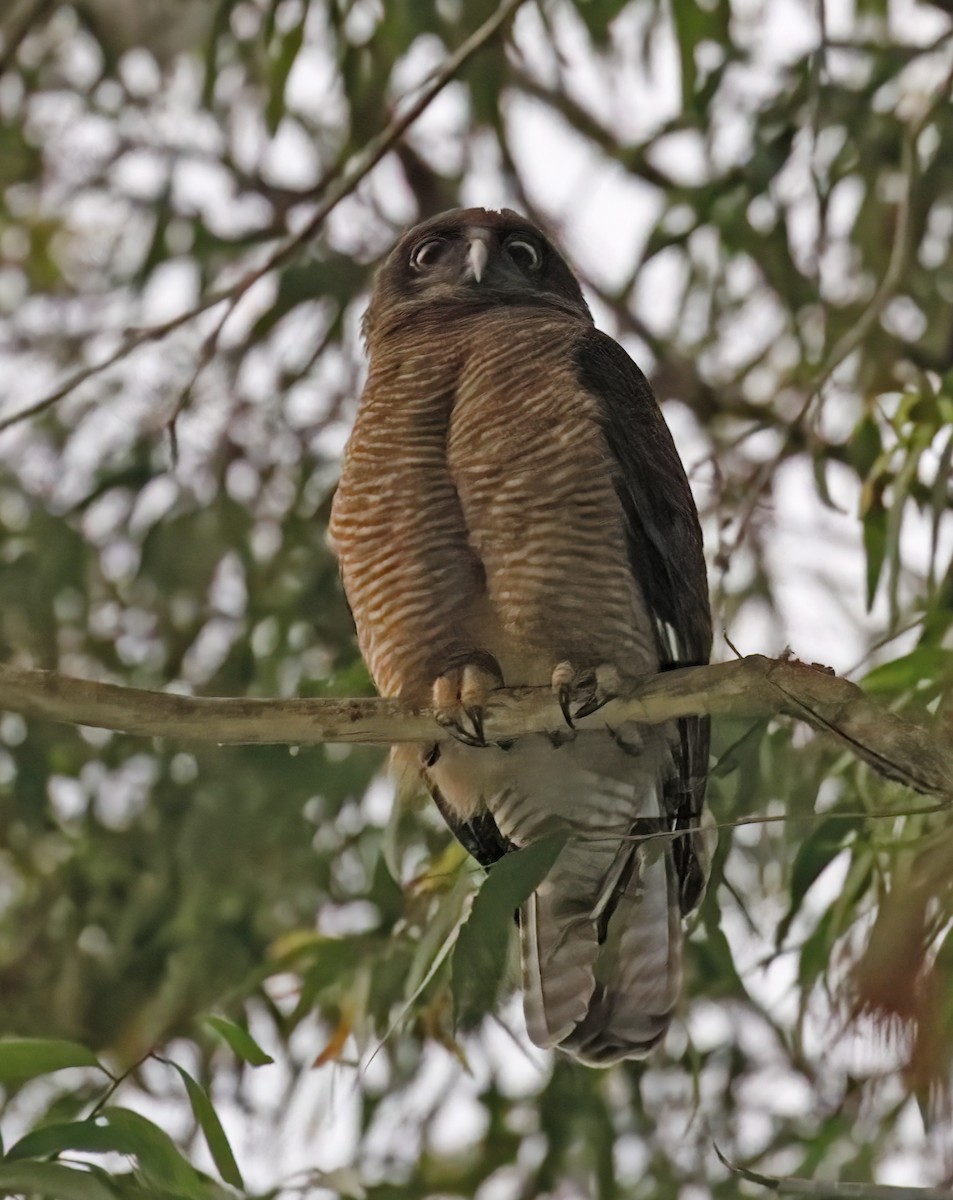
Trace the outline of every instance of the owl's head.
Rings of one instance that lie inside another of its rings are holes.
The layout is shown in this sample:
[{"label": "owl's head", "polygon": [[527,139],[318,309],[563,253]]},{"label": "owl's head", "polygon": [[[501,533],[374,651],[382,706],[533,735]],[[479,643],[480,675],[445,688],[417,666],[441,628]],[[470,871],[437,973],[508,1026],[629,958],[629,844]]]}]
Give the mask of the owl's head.
[{"label": "owl's head", "polygon": [[461,305],[474,310],[499,305],[549,305],[592,321],[579,284],[566,262],[539,228],[512,210],[493,211],[480,208],[450,210],[421,223],[405,234],[379,269],[364,323],[365,338],[369,342],[385,327],[402,326],[436,305]]}]

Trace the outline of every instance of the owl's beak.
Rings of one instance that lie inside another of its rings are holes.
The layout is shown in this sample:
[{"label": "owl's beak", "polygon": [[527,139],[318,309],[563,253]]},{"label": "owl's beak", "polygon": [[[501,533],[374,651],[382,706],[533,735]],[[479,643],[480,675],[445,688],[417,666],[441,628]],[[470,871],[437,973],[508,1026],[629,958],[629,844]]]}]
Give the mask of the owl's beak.
[{"label": "owl's beak", "polygon": [[481,236],[473,236],[468,239],[469,248],[468,253],[468,260],[472,276],[476,282],[480,282],[487,264],[489,253],[489,249],[485,238]]}]

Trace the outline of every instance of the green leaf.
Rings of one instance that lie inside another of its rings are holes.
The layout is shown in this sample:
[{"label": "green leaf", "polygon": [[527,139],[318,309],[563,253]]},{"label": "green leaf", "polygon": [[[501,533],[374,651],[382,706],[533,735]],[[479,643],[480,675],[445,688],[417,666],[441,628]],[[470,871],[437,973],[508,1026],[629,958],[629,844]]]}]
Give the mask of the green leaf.
[{"label": "green leaf", "polygon": [[898,695],[904,692],[916,690],[925,683],[939,680],[953,671],[953,651],[932,645],[920,645],[908,654],[879,666],[871,671],[863,680],[864,690],[872,694]]},{"label": "green leaf", "polygon": [[[28,1134],[13,1147],[6,1158],[8,1162],[71,1150],[98,1153],[116,1152],[135,1156],[144,1175],[165,1192],[200,1200],[207,1194],[198,1173],[183,1157],[165,1132],[148,1119],[130,1110],[112,1107],[104,1109],[95,1120],[61,1123],[39,1128]],[[80,1187],[85,1186],[87,1177],[80,1179]],[[99,1196],[97,1192],[89,1192],[89,1196]]]},{"label": "green leaf", "polygon": [[930,489],[931,527],[930,572],[931,581],[935,579],[937,568],[937,559],[940,542],[939,538],[941,525],[949,506],[949,495],[950,481],[953,476],[953,427],[951,427],[938,459],[935,476]]},{"label": "green leaf", "polygon": [[118,1193],[111,1189],[99,1176],[84,1170],[74,1169],[58,1163],[46,1162],[42,1163],[0,1163],[0,1187],[4,1196],[26,1193],[33,1197],[48,1197],[52,1200],[115,1200]]},{"label": "green leaf", "polygon": [[207,1093],[192,1076],[175,1062],[171,1063],[183,1080],[194,1115],[204,1134],[208,1148],[218,1170],[225,1181],[239,1188],[244,1188],[243,1180],[223,1127]]},{"label": "green leaf", "polygon": [[828,468],[830,464],[826,458],[816,455],[813,459],[813,471],[818,497],[826,507],[836,512],[842,513],[846,511],[834,501],[830,493],[828,481]]},{"label": "green leaf", "polygon": [[368,898],[376,905],[380,913],[382,926],[389,930],[403,914],[406,907],[406,900],[403,890],[392,875],[383,856],[378,858]]},{"label": "green leaf", "polygon": [[[431,873],[439,866],[446,868],[445,880],[450,881],[448,887],[442,889],[440,902],[417,942],[406,977],[404,993],[410,1004],[418,998],[452,950],[468,914],[467,907],[473,894],[473,873],[461,867],[468,857],[465,850],[454,840],[431,866]],[[457,857],[458,850],[462,852],[462,857]]]},{"label": "green leaf", "polygon": [[204,1018],[204,1022],[222,1037],[236,1055],[251,1066],[261,1066],[274,1063],[274,1059],[265,1052],[245,1029],[230,1020],[219,1016],[212,1015]]},{"label": "green leaf", "polygon": [[303,45],[307,10],[305,5],[302,16],[296,25],[282,38],[280,48],[272,63],[268,102],[265,114],[269,132],[273,136],[286,112],[285,92],[288,79],[297,56]]},{"label": "green leaf", "polygon": [[205,1200],[207,1194],[197,1171],[181,1154],[167,1133],[147,1118],[138,1113],[122,1108],[106,1108],[100,1114],[123,1139],[127,1153],[134,1154],[143,1173],[149,1181],[175,1194],[200,1200]]},{"label": "green leaf", "polygon": [[866,599],[867,611],[871,609],[880,579],[887,551],[888,514],[878,497],[868,510],[863,519],[863,540],[867,563],[866,584]]},{"label": "green leaf", "polygon": [[47,1157],[67,1151],[81,1151],[93,1153],[105,1153],[110,1152],[131,1153],[126,1139],[105,1121],[84,1120],[75,1122],[57,1122],[37,1128],[28,1133],[11,1147],[6,1157],[8,1161]]},{"label": "green leaf", "polygon": [[899,618],[898,588],[901,565],[901,534],[904,514],[911,491],[917,481],[920,459],[932,440],[932,428],[924,425],[915,425],[904,460],[893,481],[892,497],[885,528],[885,547],[889,560],[889,596],[891,624],[895,625]]},{"label": "green leaf", "polygon": [[625,6],[628,0],[584,0],[578,7],[578,14],[585,23],[595,45],[602,47],[609,43],[609,29],[611,22],[615,19]]},{"label": "green leaf", "polygon": [[672,4],[672,15],[680,56],[682,90],[682,105],[684,110],[690,111],[693,106],[696,81],[695,49],[699,39],[699,10],[697,4],[676,3]]},{"label": "green leaf", "polygon": [[820,918],[815,929],[802,945],[799,956],[798,978],[801,989],[800,1007],[803,1013],[809,998],[809,991],[817,979],[827,971],[830,965],[831,950],[837,940],[857,917],[858,900],[869,886],[873,870],[874,856],[867,847],[853,847],[851,865],[840,893]]},{"label": "green leaf", "polygon": [[846,448],[849,462],[854,466],[861,480],[865,480],[870,474],[883,449],[882,439],[878,425],[871,416],[865,416],[854,429]]},{"label": "green leaf", "polygon": [[[136,1157],[144,1174],[165,1189],[172,1189],[176,1195],[195,1197],[205,1195],[199,1175],[183,1157],[165,1132],[145,1118],[129,1110],[109,1107],[92,1120],[61,1122],[40,1127],[27,1134],[9,1150],[6,1161],[11,1162],[60,1154],[67,1151],[101,1154],[112,1152]],[[183,1078],[195,1116],[204,1134],[214,1161],[225,1181],[242,1188],[242,1179],[222,1127],[208,1097],[201,1087],[176,1064],[172,1064]]]},{"label": "green leaf", "polygon": [[716,892],[710,892],[700,910],[700,923],[704,931],[704,936],[690,938],[685,945],[686,963],[691,964],[691,970],[700,983],[700,991],[709,999],[747,997],[747,992],[735,965],[730,945],[721,928],[721,909]]},{"label": "green leaf", "polygon": [[487,878],[474,900],[470,916],[462,927],[452,956],[452,991],[457,1022],[462,1029],[472,1028],[495,1006],[504,978],[508,948],[513,928],[513,914],[545,879],[566,842],[567,835],[561,832],[549,835],[523,849],[506,855],[489,870]]},{"label": "green leaf", "polygon": [[798,963],[798,983],[801,990],[800,1004],[802,1011],[807,1002],[809,990],[828,967],[831,948],[838,934],[837,915],[833,908],[828,908],[821,917],[816,927],[800,948]]},{"label": "green leaf", "polygon": [[795,857],[791,873],[789,909],[777,927],[775,946],[780,948],[810,888],[829,864],[841,853],[850,837],[863,824],[859,817],[838,817],[833,814],[816,826],[801,844]]},{"label": "green leaf", "polygon": [[81,1044],[59,1039],[23,1038],[11,1038],[0,1041],[0,1083],[17,1083],[59,1070],[74,1067],[96,1067],[105,1070],[93,1052]]}]

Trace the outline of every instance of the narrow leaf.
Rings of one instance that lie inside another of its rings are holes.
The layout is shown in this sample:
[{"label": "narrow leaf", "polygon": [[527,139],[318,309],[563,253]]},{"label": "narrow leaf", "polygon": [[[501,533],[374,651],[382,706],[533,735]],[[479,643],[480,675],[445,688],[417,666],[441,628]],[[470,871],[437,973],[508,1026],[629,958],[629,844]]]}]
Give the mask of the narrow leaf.
[{"label": "narrow leaf", "polygon": [[179,1065],[172,1063],[185,1085],[192,1111],[204,1135],[209,1150],[217,1168],[225,1182],[239,1188],[244,1188],[243,1179],[220,1120],[207,1093],[194,1078]]},{"label": "narrow leaf", "polygon": [[236,1055],[251,1066],[260,1066],[273,1063],[274,1059],[265,1052],[245,1029],[233,1022],[222,1017],[213,1015],[204,1018],[204,1022],[222,1037]]},{"label": "narrow leaf", "polygon": [[8,1162],[59,1154],[65,1151],[81,1151],[93,1153],[105,1153],[110,1152],[131,1153],[127,1140],[107,1123],[86,1120],[74,1122],[59,1122],[39,1127],[28,1133],[11,1147],[6,1157]]},{"label": "narrow leaf", "polygon": [[519,851],[506,855],[490,869],[486,880],[475,898],[470,915],[460,931],[452,958],[452,991],[458,1024],[463,1028],[473,1028],[495,1005],[504,979],[508,949],[513,928],[513,914],[544,880],[565,844],[566,834],[559,833],[550,835]]},{"label": "narrow leaf", "polygon": [[104,1069],[93,1052],[86,1047],[74,1042],[57,1039],[23,1038],[13,1038],[0,1041],[0,1083],[20,1082],[62,1069],[73,1067],[97,1067]]},{"label": "narrow leaf", "polygon": [[196,1200],[205,1200],[207,1193],[196,1170],[181,1154],[167,1133],[147,1118],[129,1109],[117,1108],[105,1108],[100,1115],[126,1140],[127,1152],[135,1154],[141,1170],[149,1181],[165,1189]]},{"label": "narrow leaf", "polygon": [[692,110],[696,86],[696,73],[695,53],[699,32],[698,10],[696,5],[674,3],[672,7],[672,14],[679,50],[681,69],[682,97],[683,108],[687,111]]},{"label": "narrow leaf", "polygon": [[304,41],[305,17],[303,16],[297,25],[289,31],[282,41],[279,51],[273,62],[269,89],[270,93],[266,109],[266,117],[269,131],[273,136],[286,112],[286,87],[292,68]]},{"label": "narrow leaf", "polygon": [[842,851],[846,843],[861,824],[861,818],[837,816],[836,811],[827,819],[818,824],[801,844],[794,859],[791,875],[789,909],[777,927],[776,947],[780,948],[810,888],[825,869]]},{"label": "narrow leaf", "polygon": [[909,654],[885,663],[872,670],[863,680],[864,691],[877,695],[898,695],[906,691],[913,691],[927,683],[940,680],[953,671],[953,650],[926,644],[917,647]]},{"label": "narrow leaf", "polygon": [[846,447],[848,460],[856,470],[861,480],[867,480],[883,450],[881,434],[876,422],[868,414],[857,424]]},{"label": "narrow leaf", "polygon": [[887,513],[879,499],[872,505],[863,518],[863,539],[867,563],[867,577],[866,600],[868,612],[872,606],[880,579],[887,548]]},{"label": "narrow leaf", "polygon": [[113,1190],[98,1176],[88,1171],[70,1168],[62,1164],[52,1162],[36,1163],[0,1163],[0,1191],[5,1196],[24,1193],[34,1197],[47,1197],[53,1200],[116,1200],[118,1193]]},{"label": "narrow leaf", "polygon": [[329,1040],[317,1056],[312,1064],[313,1068],[318,1068],[329,1062],[339,1061],[352,1030],[352,1023],[346,1015],[342,1017]]}]

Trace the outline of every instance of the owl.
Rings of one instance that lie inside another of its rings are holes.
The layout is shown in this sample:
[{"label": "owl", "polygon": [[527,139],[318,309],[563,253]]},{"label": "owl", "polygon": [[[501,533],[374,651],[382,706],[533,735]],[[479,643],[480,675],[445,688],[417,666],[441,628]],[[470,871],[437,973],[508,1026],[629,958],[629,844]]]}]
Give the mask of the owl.
[{"label": "owl", "polygon": [[[645,378],[621,346],[596,329],[577,279],[561,254],[539,228],[513,211],[472,208],[443,213],[407,232],[380,267],[363,324],[370,368],[333,505],[331,532],[364,658],[381,695],[432,709],[455,737],[427,747],[398,747],[397,755],[418,772],[455,836],[488,870],[503,855],[559,830],[567,838],[552,869],[518,914],[525,1014],[530,1039],[596,1066],[644,1056],[664,1038],[680,992],[682,918],[697,905],[706,884],[708,842],[702,817],[709,742],[708,721],[692,717],[662,725],[574,730],[575,719],[592,713],[635,677],[709,660],[711,623],[700,527],[692,495],[674,443]],[[565,717],[565,727],[501,745],[485,743],[482,713],[494,689],[505,686],[552,687]]]}]

